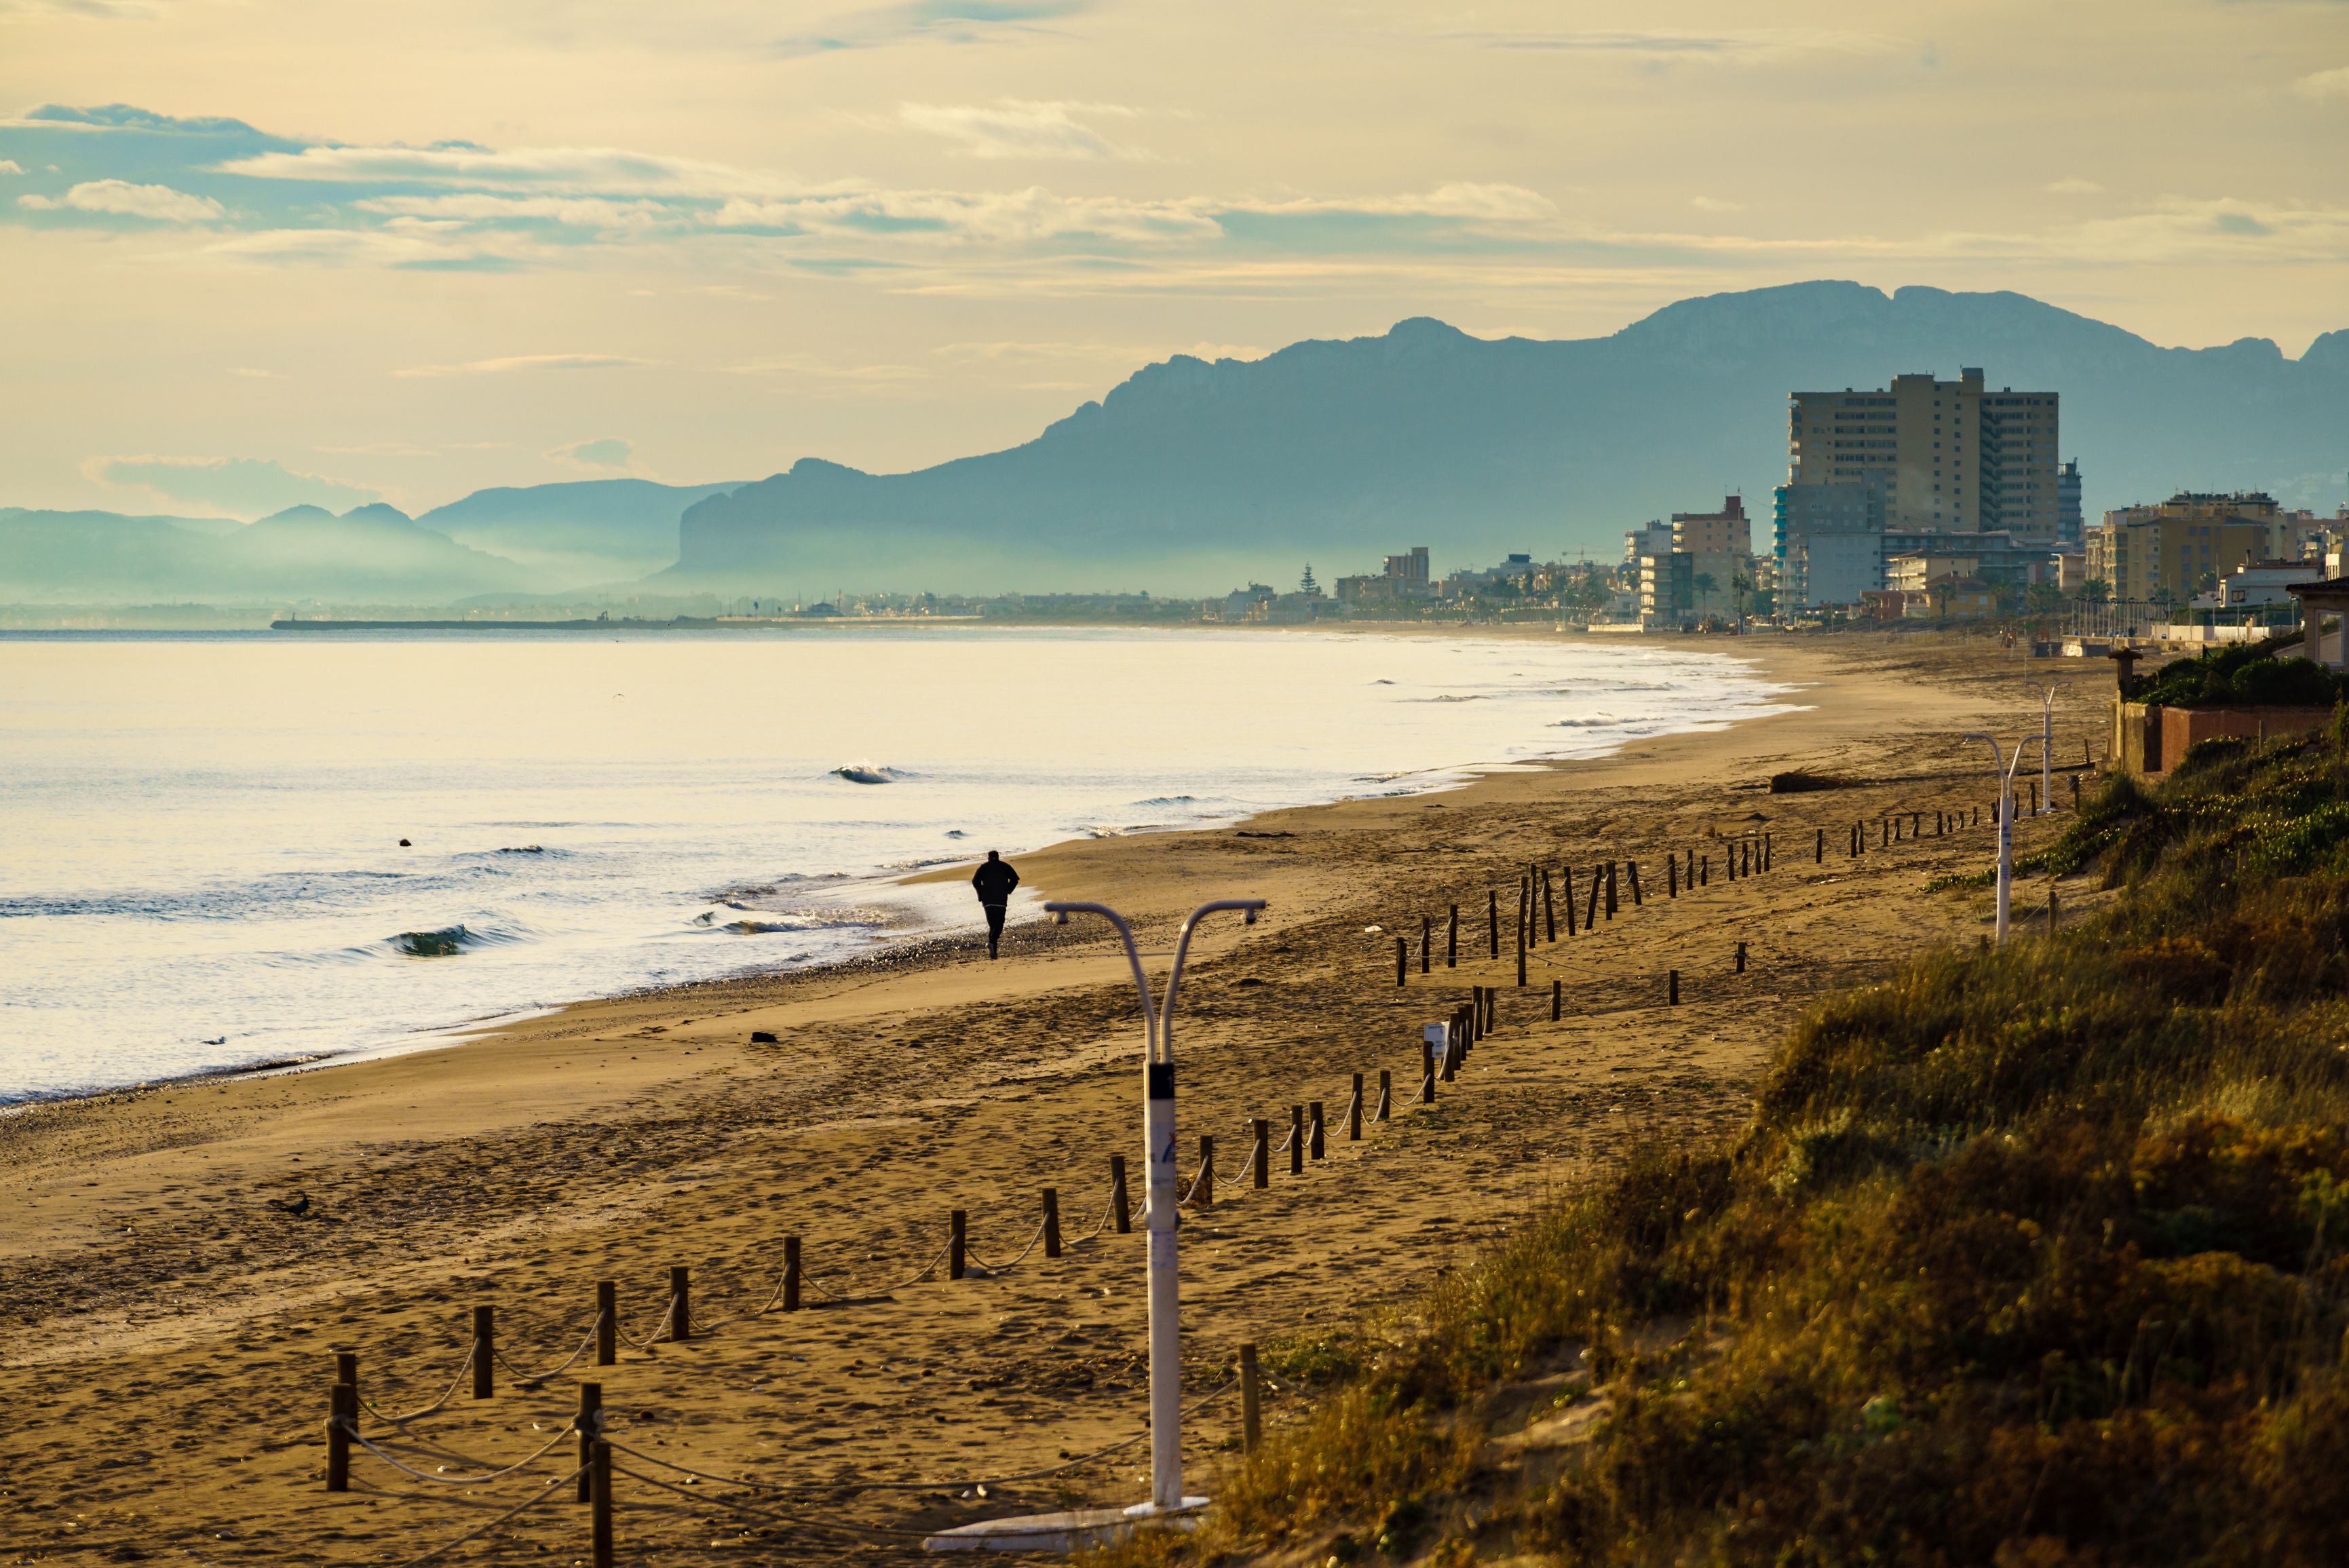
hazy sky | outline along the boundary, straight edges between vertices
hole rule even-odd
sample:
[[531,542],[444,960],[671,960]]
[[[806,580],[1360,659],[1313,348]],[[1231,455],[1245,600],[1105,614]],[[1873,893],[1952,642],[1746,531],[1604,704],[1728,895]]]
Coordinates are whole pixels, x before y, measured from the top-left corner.
[[253,513],[299,500],[429,507],[478,487],[635,472],[678,482],[760,478],[806,454],[895,469],[1014,442],[1169,352],[1251,356],[1303,336],[1357,335],[1426,313],[1482,335],[1596,335],[1684,295],[1816,277],[2023,291],[2175,345],[2272,336],[2290,353],[2349,319],[2349,0],[2073,0],[2066,4],[1310,4],[934,0],[870,6],[721,0],[0,0],[0,503]]

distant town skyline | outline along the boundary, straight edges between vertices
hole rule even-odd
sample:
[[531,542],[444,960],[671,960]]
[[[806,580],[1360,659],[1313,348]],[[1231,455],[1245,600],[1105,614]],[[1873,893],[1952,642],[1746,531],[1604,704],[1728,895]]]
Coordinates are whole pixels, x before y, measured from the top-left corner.
[[16,0],[0,6],[0,251],[6,271],[0,503],[210,513],[384,498],[415,512],[482,486],[635,474],[677,482],[755,480],[808,455],[891,471],[1009,445],[1169,353],[1253,357],[1300,337],[1364,335],[1425,314],[1484,336],[1593,337],[1681,297],[1818,277],[2022,292],[2181,346],[2271,336],[2291,356],[2349,313],[2349,11],[2333,0],[1839,8],[1805,0],[1769,12],[1722,4],[1142,9],[1076,0],[909,0],[895,5],[557,5],[522,0],[359,8],[243,0]]

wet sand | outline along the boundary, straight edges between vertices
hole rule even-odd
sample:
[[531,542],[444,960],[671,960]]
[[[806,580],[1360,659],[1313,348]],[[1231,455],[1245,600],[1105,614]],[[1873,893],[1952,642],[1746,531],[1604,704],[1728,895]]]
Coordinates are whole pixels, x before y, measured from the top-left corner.
[[[411,1479],[362,1452],[347,1496],[324,1491],[322,1425],[336,1348],[357,1349],[366,1398],[390,1413],[433,1402],[460,1373],[476,1303],[496,1305],[501,1351],[524,1370],[563,1361],[592,1322],[595,1281],[616,1280],[627,1334],[654,1331],[672,1265],[689,1265],[698,1335],[525,1386],[502,1367],[495,1395],[367,1434],[429,1475],[513,1463],[559,1436],[583,1376],[600,1377],[627,1468],[682,1488],[619,1480],[621,1561],[687,1564],[910,1552],[915,1542],[729,1511],[721,1490],[648,1461],[811,1489],[763,1506],[838,1524],[916,1532],[1007,1512],[1145,1497],[1146,1444],[978,1498],[961,1481],[1057,1465],[1143,1431],[1139,1016],[1124,963],[1098,923],[1015,925],[994,965],[978,940],[946,936],[828,972],[758,976],[582,1004],[460,1047],[273,1078],[185,1084],[40,1108],[0,1121],[0,1562],[400,1563],[481,1526],[572,1467],[565,1443],[484,1492]],[[1273,907],[1254,929],[1221,916],[1195,943],[1177,1031],[1185,1179],[1204,1132],[1216,1138],[1216,1202],[1183,1222],[1186,1390],[1220,1388],[1241,1342],[1262,1343],[1269,1367],[1306,1376],[1351,1325],[1402,1312],[1437,1273],[1646,1137],[1733,1129],[1777,1038],[1808,1002],[1928,946],[1987,932],[1988,894],[1920,891],[1931,875],[1989,864],[1992,826],[1931,836],[1935,811],[1989,806],[1986,751],[1956,732],[2036,725],[2032,678],[2066,678],[2056,758],[2075,769],[2101,733],[2102,670],[2036,664],[1988,640],[1857,634],[1718,644],[1801,690],[1802,712],[1634,746],[1617,758],[1487,775],[1462,790],[1277,812],[1228,830],[1078,841],[1019,859],[1027,887],[1126,910],[1161,977],[1180,913],[1210,896],[1264,896]],[[1578,925],[1592,863],[1637,858],[1646,898],[1589,933],[1537,944],[1516,987],[1514,889],[1527,861],[1574,872]],[[1500,1026],[1433,1108],[1415,1107],[1421,1025],[1444,1017],[1475,984],[1501,986]],[[440,1561],[585,1561],[586,1518],[564,1491]],[[1278,1155],[1267,1190],[1237,1181],[1256,1117],[1285,1137],[1293,1106],[1319,1100],[1330,1121],[1325,1157],[1297,1175]],[[1185,1425],[1193,1490],[1207,1489],[1238,1421],[1230,1398]],[[945,1244],[950,1210],[968,1211],[973,1277],[906,1282]],[[1917,811],[1927,836],[1847,859],[1849,823]],[[1351,1074],[1393,1078],[1393,1117],[1347,1138]],[[767,1311],[788,1235],[802,1236],[812,1283],[802,1312]],[[1134,1167],[1135,1233],[1100,1233],[1112,1153]],[[1721,839],[1774,833],[1775,870],[1729,882]],[[1434,970],[1395,986],[1392,936],[1438,929]],[[1067,1253],[1010,1261],[1035,1235],[1043,1188],[1059,1191]],[[1797,766],[1856,781],[1837,791],[1769,796],[1762,781]],[[1665,853],[1711,855],[1709,885],[1665,898]],[[1502,892],[1504,955],[1487,955],[1487,889]],[[1443,918],[1459,902],[1460,966],[1443,963]],[[953,1484],[859,1494],[850,1483],[912,1478]],[[2019,826],[2018,851],[2060,831],[2063,816]],[[1278,1392],[1267,1419],[1280,1421],[1309,1394]]]

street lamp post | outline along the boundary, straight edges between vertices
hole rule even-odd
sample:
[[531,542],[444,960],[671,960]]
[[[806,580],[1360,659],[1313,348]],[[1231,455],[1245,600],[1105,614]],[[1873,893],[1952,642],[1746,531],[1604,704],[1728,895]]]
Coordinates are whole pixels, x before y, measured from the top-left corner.
[[2042,693],[2043,700],[2043,727],[2041,740],[2043,770],[2041,815],[2052,815],[2055,810],[2052,784],[2052,707],[2054,696],[2063,686],[2064,683],[2043,683],[2033,680],[2032,685]]
[[1997,804],[1998,848],[1995,890],[1995,942],[2002,946],[2008,934],[2012,873],[2012,828],[2014,812],[2013,772],[2030,736],[2018,740],[2010,757],[2002,761],[1997,741],[1986,733],[1969,732],[1961,738],[1982,741],[1991,747],[1993,759],[1993,776],[1999,792]]
[[1124,946],[1142,1006],[1145,1036],[1144,1157],[1147,1175],[1145,1224],[1147,1235],[1148,1348],[1153,1472],[1152,1500],[1124,1511],[1128,1517],[1139,1519],[1185,1511],[1204,1506],[1206,1499],[1185,1495],[1182,1479],[1177,1212],[1179,1202],[1172,1026],[1179,985],[1192,934],[1202,917],[1220,911],[1239,911],[1252,925],[1265,900],[1216,900],[1197,907],[1182,923],[1163,1008],[1155,1006],[1129,923],[1117,912],[1097,903],[1053,901],[1043,906],[1063,924],[1073,912],[1096,914],[1112,923]]

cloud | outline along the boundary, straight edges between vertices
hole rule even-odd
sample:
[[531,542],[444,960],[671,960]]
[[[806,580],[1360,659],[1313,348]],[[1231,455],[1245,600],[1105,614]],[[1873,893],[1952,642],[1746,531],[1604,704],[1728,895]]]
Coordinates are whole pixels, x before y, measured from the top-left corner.
[[171,223],[200,223],[216,221],[226,215],[221,203],[208,197],[193,195],[162,185],[134,184],[118,178],[76,183],[60,199],[30,193],[17,198],[20,206],[38,211],[69,209],[89,212],[137,217]]
[[250,519],[304,503],[345,510],[381,499],[378,491],[335,479],[288,469],[274,459],[140,456],[95,458],[82,465],[88,477],[109,486],[143,490],[171,504],[198,506],[214,512]]
[[1733,212],[1746,210],[1746,204],[1711,197],[1700,194],[1692,198],[1691,205],[1702,211],[1722,212]]
[[634,368],[652,365],[653,361],[625,356],[585,354],[547,354],[499,357],[457,365],[412,366],[393,372],[398,377],[419,377],[530,372],[595,370]]
[[898,118],[912,127],[956,142],[960,154],[976,158],[1095,160],[1145,158],[1139,150],[1121,148],[1074,118],[1078,114],[1132,117],[1136,111],[1121,106],[1005,99],[992,107],[902,103]]
[[1909,46],[1899,39],[1883,35],[1841,30],[1778,28],[1702,32],[1655,30],[1466,30],[1434,34],[1435,41],[1475,48],[1630,57],[1649,62],[1679,61],[1756,64],[1807,56],[1877,57],[1906,50]]
[[[812,181],[782,172],[608,147],[492,148],[468,141],[357,146],[286,141],[233,119],[181,119],[117,104],[87,109],[50,105],[0,124],[0,155],[54,153],[67,165],[51,190],[36,190],[0,214],[36,222],[70,208],[205,223],[195,258],[241,266],[492,272],[564,265],[588,250],[729,250],[748,264],[891,278],[953,258],[957,267],[1019,266],[1057,259],[1063,269],[1126,267],[1143,255],[1287,244],[1319,251],[1464,251],[1525,244],[1559,222],[1550,199],[1518,185],[1463,181],[1407,192],[1136,195],[1060,192],[1042,185],[967,189],[905,187],[851,178]],[[1010,98],[988,107],[906,103],[891,124],[923,129],[975,158],[1101,160],[1135,155],[1094,129],[1100,119],[1135,114],[1120,105]],[[457,374],[472,366],[426,366],[408,374]]]
[[23,175],[26,170],[13,160],[0,159],[0,174]]
[[2064,195],[2094,194],[2102,192],[2104,187],[2095,181],[2077,177],[2067,177],[2048,183],[2043,188],[2047,193]]
[[792,355],[726,366],[727,373],[745,375],[780,375],[852,383],[878,384],[928,379],[930,373],[918,367],[895,365],[836,366],[810,356]]
[[776,53],[792,56],[877,47],[919,41],[968,44],[1006,33],[1019,34],[1040,30],[1038,25],[1090,10],[1092,0],[914,0],[910,3],[874,7],[843,15],[818,32],[782,37],[773,46]]
[[626,439],[607,437],[589,439],[554,449],[543,454],[547,458],[585,469],[599,470],[628,470],[633,467],[634,445]]
[[2294,84],[2294,90],[2303,96],[2313,99],[2349,98],[2349,67],[2342,67],[2311,74],[2298,79]]

